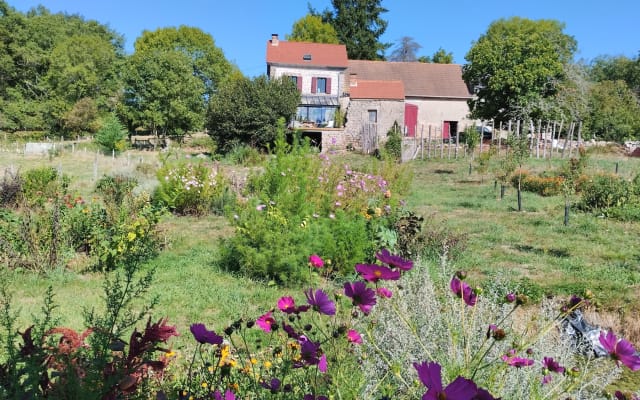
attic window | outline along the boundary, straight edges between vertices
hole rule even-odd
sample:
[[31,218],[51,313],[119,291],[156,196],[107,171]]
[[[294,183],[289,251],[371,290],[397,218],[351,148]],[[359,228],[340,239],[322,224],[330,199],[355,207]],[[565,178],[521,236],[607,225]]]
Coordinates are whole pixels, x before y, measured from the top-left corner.
[[303,56],[303,60],[306,61],[311,61],[312,57],[311,54],[304,54]]

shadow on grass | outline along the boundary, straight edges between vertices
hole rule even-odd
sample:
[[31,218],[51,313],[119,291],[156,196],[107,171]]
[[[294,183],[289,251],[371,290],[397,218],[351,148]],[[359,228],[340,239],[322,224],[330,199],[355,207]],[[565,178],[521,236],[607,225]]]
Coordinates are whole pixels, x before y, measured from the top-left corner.
[[559,258],[567,258],[571,256],[568,250],[564,249],[558,249],[550,248],[552,249],[535,247],[528,245],[519,245],[521,244],[513,246],[518,251],[542,255],[548,255]]

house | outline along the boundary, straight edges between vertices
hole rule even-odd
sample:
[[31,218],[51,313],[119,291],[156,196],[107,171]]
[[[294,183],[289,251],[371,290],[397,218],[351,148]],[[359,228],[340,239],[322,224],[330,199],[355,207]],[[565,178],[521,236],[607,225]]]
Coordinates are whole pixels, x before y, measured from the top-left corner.
[[[301,93],[301,102],[291,126],[303,130],[307,135],[317,139],[324,150],[329,142],[343,148],[348,145],[367,151],[377,148],[378,144],[385,140],[386,134],[396,122],[403,127],[405,136],[447,139],[475,122],[468,119],[469,110],[467,102],[472,96],[462,77],[462,66],[453,64],[431,64],[415,62],[395,62],[348,60],[345,45],[282,41],[274,33],[266,45],[267,75],[271,78],[287,76],[293,79]],[[346,122],[343,129],[334,129],[336,111],[340,108],[345,114]]]

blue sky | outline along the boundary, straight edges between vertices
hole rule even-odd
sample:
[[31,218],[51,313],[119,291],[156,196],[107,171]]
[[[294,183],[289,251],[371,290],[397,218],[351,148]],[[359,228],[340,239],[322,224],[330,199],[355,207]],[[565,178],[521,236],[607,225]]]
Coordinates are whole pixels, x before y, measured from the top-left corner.
[[[486,30],[489,24],[497,19],[518,16],[533,19],[555,19],[565,23],[565,33],[574,36],[578,43],[576,58],[588,61],[599,55],[622,55],[634,58],[640,50],[640,0],[611,0],[607,2],[599,0],[459,0],[455,1],[409,0],[382,0],[382,6],[390,10],[381,16],[390,23],[381,41],[395,44],[402,36],[409,36],[423,46],[417,55],[431,55],[440,47],[453,53],[455,63],[465,63],[464,57],[471,46]],[[7,0],[11,6],[24,12],[40,3],[53,12],[64,12],[81,15],[108,25],[125,37],[127,51],[131,52],[136,38],[145,30],[153,30],[163,27],[184,25],[195,26],[211,34],[228,59],[236,64],[245,75],[254,76],[266,72],[265,57],[266,42],[272,33],[278,33],[282,39],[291,30],[293,23],[307,13],[309,4],[319,11],[331,6],[330,0],[179,0]]]

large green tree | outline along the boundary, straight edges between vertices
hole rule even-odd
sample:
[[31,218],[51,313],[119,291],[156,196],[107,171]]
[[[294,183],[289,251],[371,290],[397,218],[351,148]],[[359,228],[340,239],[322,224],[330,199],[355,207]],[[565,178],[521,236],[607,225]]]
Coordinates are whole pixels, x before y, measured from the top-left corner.
[[625,140],[638,139],[638,132],[640,132],[640,105],[637,98],[625,82],[621,80],[615,81],[603,81],[594,84],[591,89],[589,101],[589,114],[585,121],[587,130],[590,135],[605,140],[621,142]]
[[570,62],[576,49],[576,40],[563,32],[564,24],[554,20],[532,20],[516,17],[508,19],[501,19],[490,24],[487,31],[474,44],[465,57],[468,63],[463,67],[463,79],[474,88],[476,97],[469,101],[472,118],[506,120],[513,118],[525,119],[542,117],[540,104],[546,99],[554,95],[558,86],[564,79],[565,65]]
[[157,135],[174,135],[181,136],[190,131],[202,129],[204,121],[206,87],[203,82],[194,75],[191,60],[185,54],[174,51],[155,50],[136,53],[130,57],[125,75],[124,112],[130,124],[130,128],[141,127],[147,128]]
[[590,69],[590,76],[596,82],[622,80],[635,92],[637,96],[640,96],[640,53],[635,59],[631,59],[624,56],[610,57],[612,56],[602,56],[598,57],[591,62]]
[[336,32],[332,25],[323,22],[321,17],[316,15],[307,14],[307,15],[294,23],[291,34],[286,36],[287,41],[320,43],[333,44],[338,44],[339,40]]
[[380,38],[387,28],[388,22],[381,18],[381,14],[386,13],[387,9],[381,6],[381,0],[331,0],[333,10],[326,9],[321,14],[310,8],[311,14],[321,16],[323,21],[332,25],[336,31],[340,42],[346,46],[349,59],[358,60],[385,60],[384,53],[392,44],[380,42]]
[[217,143],[222,152],[227,152],[238,144],[246,144],[256,147],[265,147],[273,142],[276,137],[278,119],[283,118],[288,121],[295,115],[296,109],[300,101],[300,95],[294,83],[289,79],[284,78],[269,80],[265,75],[250,79],[239,74],[235,74],[222,84],[217,94],[210,102],[207,117],[207,126],[209,134]]
[[210,99],[214,97],[219,85],[234,68],[226,59],[210,35],[197,28],[182,26],[178,28],[164,28],[153,31],[145,31],[136,41],[134,45],[135,53],[130,57],[125,74],[124,112],[129,122],[130,128],[143,127],[150,129],[156,134],[182,135],[189,131],[199,130],[203,128],[207,104]]

